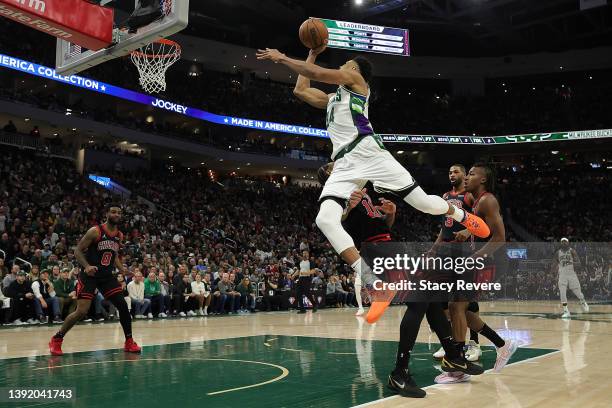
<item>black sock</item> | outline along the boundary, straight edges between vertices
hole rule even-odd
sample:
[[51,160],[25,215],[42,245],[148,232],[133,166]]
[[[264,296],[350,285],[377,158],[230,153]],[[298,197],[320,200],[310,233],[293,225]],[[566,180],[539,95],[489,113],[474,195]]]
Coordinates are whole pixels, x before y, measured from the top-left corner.
[[401,370],[407,370],[408,368],[410,356],[410,352],[402,352],[398,350],[398,352],[396,360],[396,364],[394,372],[395,373],[399,372]]
[[474,341],[477,345],[479,343],[478,336],[478,332],[475,331],[470,329],[470,340]]
[[128,309],[127,304],[122,294],[116,294],[110,297],[109,300],[117,309],[119,314],[120,323],[124,332],[126,340],[132,336],[132,325],[131,316]]
[[495,346],[499,348],[504,346],[505,345],[505,341],[492,329],[487,325],[485,324],[479,333],[483,335],[483,336],[491,341]]
[[443,348],[445,351],[445,356],[449,358],[450,359],[454,359],[458,357],[459,357],[459,355],[456,347],[452,338],[453,337],[445,337],[447,338],[440,339],[441,344]]
[[65,335],[65,332],[64,334],[61,330],[57,332],[53,337],[57,339],[63,339]]
[[464,354],[465,342],[461,342],[453,341],[453,345],[457,354],[457,357],[462,358],[464,358]]

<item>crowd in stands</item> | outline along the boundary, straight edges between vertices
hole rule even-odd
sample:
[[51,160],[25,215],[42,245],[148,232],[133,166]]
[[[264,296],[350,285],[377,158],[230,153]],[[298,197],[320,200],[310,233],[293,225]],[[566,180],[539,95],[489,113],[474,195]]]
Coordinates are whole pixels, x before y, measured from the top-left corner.
[[[320,189],[257,179],[228,178],[221,184],[211,182],[206,175],[184,169],[168,170],[161,168],[142,173],[109,174],[132,192],[149,200],[158,210],[134,200],[123,203],[123,218],[119,227],[126,237],[122,257],[126,269],[118,276],[135,318],[225,313],[259,310],[284,310],[295,306],[285,294],[294,288],[295,280],[293,276],[303,251],[309,251],[311,267],[317,272],[313,282],[329,306],[341,307],[354,304],[354,275],[334,252],[314,223]],[[72,162],[3,147],[0,163],[0,268],[4,296],[14,300],[13,316],[3,315],[4,322],[60,322],[74,306],[76,263],[73,248],[88,228],[103,222],[104,206],[112,197],[108,191],[78,175]],[[527,165],[519,171],[500,171],[500,197],[512,215],[542,239],[558,240],[561,235],[576,241],[610,241],[610,226],[603,207],[609,200],[609,178],[603,169],[574,168],[556,172],[536,171]],[[439,220],[419,213],[405,205],[399,205],[393,230],[398,241],[432,241],[439,230]],[[600,272],[584,275],[591,288],[609,287],[608,259],[603,258],[594,268]],[[88,319],[108,319],[117,313],[98,295]],[[543,279],[541,284],[554,291],[556,278],[550,273],[533,279]]]
[[[596,169],[587,161],[582,161],[577,154],[578,162],[571,165],[562,165],[557,162],[548,162],[540,156],[526,157],[522,165],[499,170],[500,186],[504,207],[510,210],[512,217],[528,228],[529,232],[541,240],[550,241],[557,240],[561,237],[566,237],[572,241],[612,242],[612,224],[606,215],[609,210],[611,179],[605,163],[595,163]],[[571,156],[566,161],[576,161]]]

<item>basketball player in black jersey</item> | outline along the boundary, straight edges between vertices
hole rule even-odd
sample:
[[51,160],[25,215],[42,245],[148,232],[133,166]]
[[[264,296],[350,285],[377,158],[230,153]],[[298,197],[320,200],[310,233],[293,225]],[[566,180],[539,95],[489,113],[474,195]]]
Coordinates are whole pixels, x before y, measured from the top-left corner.
[[[376,193],[372,184],[368,182],[362,190],[358,190],[352,193],[347,209],[342,218],[342,226],[349,234],[353,239],[358,250],[361,248],[361,243],[366,242],[378,242],[391,241],[392,237],[390,229],[395,220],[396,205],[391,201],[385,199]],[[361,294],[362,284],[361,276],[356,273],[355,280],[355,293],[358,306],[357,316],[362,316],[364,312]]]
[[[415,344],[422,319],[426,315],[429,323],[438,336],[448,355],[448,366],[443,370],[454,371],[460,371],[468,374],[479,375],[484,371],[481,367],[466,361],[458,353],[451,336],[451,329],[439,302],[409,302],[400,326],[400,338],[396,361],[396,366],[388,378],[388,387],[405,397],[421,398],[426,396],[426,392],[418,387],[408,370],[410,353]],[[362,190],[357,190],[351,194],[347,209],[343,219],[343,225],[360,249],[362,242],[383,242],[392,241],[392,235],[391,228],[395,219],[396,205],[375,192],[372,184],[368,183]],[[319,169],[319,181],[323,186],[333,168],[333,162]]]
[[84,269],[79,273],[76,291],[77,295],[77,309],[66,318],[60,330],[52,338],[49,344],[51,355],[63,355],[61,347],[64,337],[71,328],[86,315],[97,290],[117,308],[125,337],[124,352],[138,353],[142,350],[134,341],[132,337],[131,317],[123,294],[123,290],[113,273],[115,267],[123,271],[123,266],[119,258],[119,253],[123,237],[118,228],[121,218],[121,209],[115,205],[109,205],[107,215],[107,221],[103,224],[90,228],[80,241],[75,251],[75,257]]
[[[464,184],[466,173],[465,165],[459,164],[453,164],[449,169],[448,175],[451,186],[451,190],[445,193],[442,197],[458,207],[472,213],[472,208],[474,199],[471,193],[466,192]],[[430,251],[430,255],[434,255],[439,247],[454,242],[463,242],[470,237],[470,233],[460,224],[450,218],[442,217],[442,227],[435,242]],[[481,355],[481,351],[478,342],[478,333],[470,329],[470,344],[468,350],[465,351],[467,361],[477,361]],[[433,356],[442,360],[445,354],[442,346]],[[449,322],[450,320],[450,315],[448,311],[448,302],[443,302],[442,306]],[[478,311],[478,306],[477,302],[470,302],[469,307],[470,311]]]
[[[475,163],[465,177],[465,190],[474,197],[473,211],[485,220],[491,231],[490,237],[483,239],[473,237],[476,248],[476,252],[471,256],[477,258],[479,257],[493,259],[497,250],[504,246],[505,238],[505,227],[501,216],[499,202],[494,194],[495,188],[495,174],[492,168],[484,163]],[[470,302],[462,299],[448,303],[451,316],[453,337],[456,339],[458,348],[462,350],[465,344],[465,334],[468,326],[479,333],[493,342],[497,349],[497,357],[494,368],[498,372],[506,365],[516,350],[518,345],[515,341],[502,339],[498,334],[483,322],[477,314],[468,310]]]

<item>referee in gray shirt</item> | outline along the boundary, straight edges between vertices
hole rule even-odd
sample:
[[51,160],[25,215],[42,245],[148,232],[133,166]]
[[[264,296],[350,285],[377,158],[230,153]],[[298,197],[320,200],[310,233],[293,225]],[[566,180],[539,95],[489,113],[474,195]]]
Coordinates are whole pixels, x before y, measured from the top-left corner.
[[303,251],[302,259],[300,263],[300,271],[295,273],[300,275],[297,284],[297,294],[299,313],[306,313],[303,297],[306,296],[313,306],[312,312],[317,312],[317,305],[311,291],[312,276],[315,271],[311,269],[308,251]]

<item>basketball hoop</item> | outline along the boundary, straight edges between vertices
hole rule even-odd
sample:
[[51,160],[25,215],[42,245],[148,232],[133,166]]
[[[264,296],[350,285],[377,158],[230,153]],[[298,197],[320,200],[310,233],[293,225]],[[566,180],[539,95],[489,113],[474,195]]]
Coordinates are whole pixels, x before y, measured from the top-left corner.
[[166,90],[166,86],[165,75],[168,68],[181,58],[181,46],[177,43],[171,40],[165,39],[159,39],[131,53],[131,59],[138,69],[140,77],[140,85],[147,93],[158,93]]

